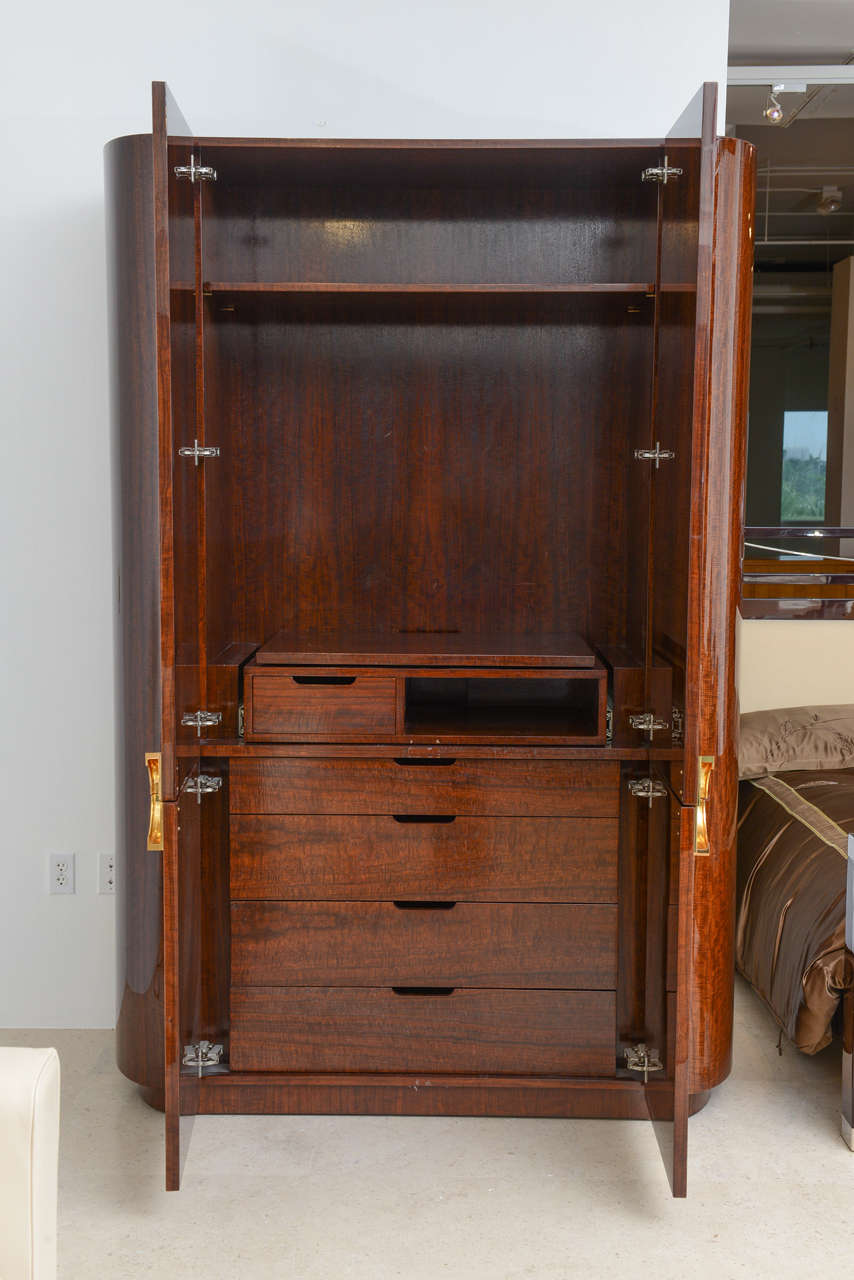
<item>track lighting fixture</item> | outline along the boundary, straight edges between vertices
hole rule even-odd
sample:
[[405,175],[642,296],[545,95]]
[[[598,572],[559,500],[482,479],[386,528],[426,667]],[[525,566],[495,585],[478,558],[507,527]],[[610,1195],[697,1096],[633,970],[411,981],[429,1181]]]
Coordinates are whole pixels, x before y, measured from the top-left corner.
[[782,107],[777,99],[776,94],[782,91],[783,85],[777,84],[770,87],[765,106],[762,113],[766,120],[773,124],[778,124],[782,121],[784,113]]
[[821,196],[817,205],[817,212],[824,214],[834,213],[840,210],[842,203],[842,192],[839,187],[831,185],[824,185],[821,190]]

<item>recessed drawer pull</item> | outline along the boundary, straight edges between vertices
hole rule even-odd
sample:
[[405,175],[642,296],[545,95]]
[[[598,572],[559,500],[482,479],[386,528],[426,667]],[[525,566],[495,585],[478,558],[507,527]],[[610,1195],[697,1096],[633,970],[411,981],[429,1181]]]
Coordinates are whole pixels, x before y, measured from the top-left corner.
[[292,680],[298,685],[321,686],[350,686],[354,684],[356,680],[356,676],[292,676]]
[[396,814],[391,815],[394,821],[400,824],[452,824],[456,819],[456,815],[414,815]]
[[392,905],[399,910],[440,910],[447,911],[453,909],[456,905],[456,901],[436,901],[414,900],[395,900]]
[[426,757],[426,758],[415,757],[413,758],[395,758],[395,763],[400,766],[421,766],[446,767],[454,765],[457,759],[445,757],[441,758]]
[[411,987],[395,986],[391,988],[394,994],[402,996],[450,996],[455,992],[455,987]]

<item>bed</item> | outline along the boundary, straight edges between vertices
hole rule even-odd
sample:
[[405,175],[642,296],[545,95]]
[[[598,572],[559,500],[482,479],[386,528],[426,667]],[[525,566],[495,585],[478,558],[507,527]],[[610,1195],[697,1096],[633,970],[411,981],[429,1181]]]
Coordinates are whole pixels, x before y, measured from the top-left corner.
[[854,837],[854,765],[854,705],[793,708],[752,713],[741,717],[736,946],[736,966],[774,1015],[782,1033],[803,1053],[816,1053],[830,1043],[835,1028],[843,1037],[843,1135],[854,1150],[854,1076],[851,1057],[854,1038],[854,957],[851,952],[851,918],[854,907]]

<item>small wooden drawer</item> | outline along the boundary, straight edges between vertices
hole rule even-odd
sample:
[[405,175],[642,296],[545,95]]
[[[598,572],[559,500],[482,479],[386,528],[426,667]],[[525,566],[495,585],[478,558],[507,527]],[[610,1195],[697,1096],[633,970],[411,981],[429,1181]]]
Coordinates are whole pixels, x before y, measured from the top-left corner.
[[581,762],[447,758],[284,758],[234,760],[231,768],[230,801],[232,813],[422,815],[617,817],[619,804],[619,765],[608,762]]
[[230,890],[232,899],[323,899],[380,900],[424,897],[453,900],[617,902],[618,821],[614,818],[484,817],[440,814],[416,816],[237,814],[230,817]]
[[565,991],[457,990],[441,992],[335,988],[231,988],[230,1064],[233,1071],[483,1072],[613,1077],[616,1063],[615,1037],[616,1005],[614,992]]
[[301,741],[317,739],[370,737],[380,735],[394,736],[396,723],[396,683],[393,677],[357,676],[327,676],[315,674],[261,671],[250,669],[246,673],[245,696],[246,719],[245,736],[247,741]]
[[609,905],[536,904],[519,903],[337,902],[234,902],[231,909],[231,976],[236,985],[525,987],[611,989],[616,988],[617,950],[617,906]]

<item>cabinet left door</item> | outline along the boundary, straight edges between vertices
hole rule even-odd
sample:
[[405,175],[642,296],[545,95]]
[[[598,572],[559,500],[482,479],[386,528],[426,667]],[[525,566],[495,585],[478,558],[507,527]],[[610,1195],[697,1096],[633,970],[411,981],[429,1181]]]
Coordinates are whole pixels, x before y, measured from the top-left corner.
[[[178,1055],[174,1044],[186,1019],[175,1011],[184,991],[193,991],[193,974],[180,972],[180,898],[170,890],[182,861],[197,861],[198,821],[178,821],[178,797],[185,778],[198,770],[197,737],[180,721],[193,702],[198,706],[199,663],[197,520],[198,483],[193,462],[177,458],[181,432],[189,430],[192,444],[195,409],[195,291],[174,288],[192,266],[192,192],[176,182],[170,155],[169,136],[188,137],[189,130],[163,83],[154,85],[154,132],[113,140],[105,150],[114,491],[114,549],[116,576],[117,812],[119,1010],[117,1024],[117,1061],[124,1074],[140,1085],[147,1101],[167,1114],[167,1183],[177,1185]],[[158,757],[157,798],[145,757]],[[159,802],[159,833],[152,831],[152,809]]]

